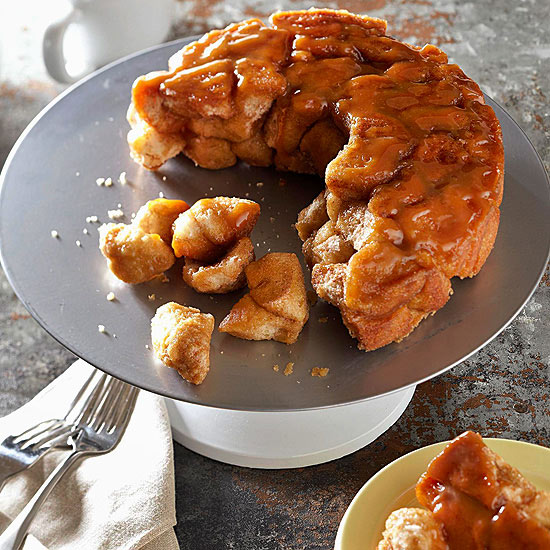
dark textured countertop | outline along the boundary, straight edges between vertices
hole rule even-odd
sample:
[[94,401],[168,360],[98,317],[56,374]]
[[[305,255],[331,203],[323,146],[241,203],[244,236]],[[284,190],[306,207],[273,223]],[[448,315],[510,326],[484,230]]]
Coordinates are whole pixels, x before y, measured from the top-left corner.
[[[182,549],[225,549],[331,548],[340,519],[355,493],[370,476],[394,459],[415,448],[451,437],[466,429],[474,429],[487,436],[499,436],[550,445],[550,387],[548,371],[550,356],[550,276],[548,270],[534,296],[514,322],[488,346],[448,373],[419,386],[411,404],[399,421],[373,444],[341,460],[315,467],[288,471],[263,471],[232,467],[206,459],[175,445],[178,522],[177,531]],[[343,8],[387,19],[390,34],[414,44],[433,43],[439,46],[513,116],[534,143],[548,169],[550,162],[550,63],[550,2],[512,0],[464,2],[460,0],[350,0],[321,4]],[[41,32],[51,15],[40,3],[22,0],[5,21],[0,68],[0,167],[24,126],[64,87],[50,80],[42,67],[40,51]],[[0,273],[0,415],[6,414],[27,401],[71,364],[75,358],[52,339],[29,316],[13,294],[4,276]],[[215,1],[186,0],[179,3],[172,37],[193,34],[246,17],[265,15],[275,8],[309,8],[310,2],[251,0]],[[25,18],[32,4],[33,17]]]

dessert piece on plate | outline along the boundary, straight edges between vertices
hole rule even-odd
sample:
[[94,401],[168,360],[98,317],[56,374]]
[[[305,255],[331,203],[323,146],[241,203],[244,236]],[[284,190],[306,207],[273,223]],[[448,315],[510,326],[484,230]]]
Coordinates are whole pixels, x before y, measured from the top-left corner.
[[166,243],[171,244],[173,232],[173,223],[180,214],[189,209],[189,205],[184,200],[178,200],[162,198],[158,198],[149,201],[138,210],[132,224],[142,229],[145,233],[154,234],[158,234]]
[[270,253],[249,265],[245,271],[247,281],[250,291],[231,310],[219,326],[219,330],[240,338],[251,340],[275,340],[289,344],[294,343],[308,319],[309,312],[302,270],[298,259],[294,253]]
[[208,373],[210,362],[210,341],[214,326],[214,318],[211,314],[203,313],[198,309],[181,305],[174,302],[169,302],[159,307],[151,321],[151,335],[153,348],[156,355],[163,364],[176,370],[186,380],[194,384],[201,384]]
[[182,273],[184,281],[197,292],[218,294],[231,292],[242,288],[246,285],[245,268],[255,259],[254,246],[249,237],[242,237],[215,263],[209,264],[186,258]]
[[151,280],[160,275],[174,264],[176,259],[171,246],[173,223],[178,216],[189,208],[185,201],[159,198],[148,202],[139,209],[134,219],[130,225],[109,223],[100,227],[99,232],[100,237],[99,248],[108,261],[108,266],[115,276],[127,283],[136,284]]
[[144,232],[139,226],[122,224],[109,223],[102,225],[99,229],[99,248],[107,260],[108,267],[115,276],[124,282],[132,284],[139,284],[153,279],[161,275],[173,265],[176,259],[170,246],[157,234],[151,234]]
[[[434,458],[418,482],[416,488],[417,500],[428,510],[412,509],[403,509],[392,512],[378,550],[394,549],[433,548],[452,550],[541,550],[550,548],[550,493],[539,490],[518,471],[485,445],[480,435],[472,432],[466,432],[450,442],[440,454]],[[435,546],[414,546],[420,541],[432,541]],[[395,545],[398,540],[409,540],[411,545]]]
[[[387,35],[385,21],[340,10],[315,9],[274,13],[268,26],[255,18],[211,32],[184,47],[169,60],[168,69],[139,77],[133,85],[129,141],[133,158],[151,170],[181,151],[199,165],[210,169],[231,166],[239,158],[249,163],[302,173],[316,173],[325,179],[325,191],[300,214],[297,226],[312,273],[312,285],[321,298],[339,308],[344,322],[361,349],[372,350],[403,339],[425,318],[442,308],[450,297],[452,277],[475,277],[486,261],[497,235],[503,187],[504,156],[500,125],[478,86],[436,46],[413,47]],[[214,258],[193,258],[204,262]]]
[[174,224],[172,247],[177,257],[184,256],[188,259],[208,263],[219,259],[237,240],[250,234],[260,214],[260,206],[253,201],[234,197],[217,197],[199,200],[188,210],[179,215]]
[[445,537],[444,530],[442,524],[435,519],[430,511],[418,508],[402,508],[391,513],[386,522],[382,540],[378,543],[377,550],[449,550]]

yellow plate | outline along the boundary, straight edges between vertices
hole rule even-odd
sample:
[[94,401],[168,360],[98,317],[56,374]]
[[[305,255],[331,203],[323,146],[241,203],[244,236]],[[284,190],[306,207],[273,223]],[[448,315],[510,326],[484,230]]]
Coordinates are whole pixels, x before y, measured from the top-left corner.
[[[392,511],[402,507],[419,506],[415,496],[415,486],[418,479],[425,470],[431,459],[441,452],[448,442],[442,442],[416,450],[392,462],[369,480],[356,495],[347,510],[340,524],[335,543],[335,550],[375,550],[383,532],[385,520]],[[487,438],[483,441],[507,462],[521,471],[523,475],[540,489],[550,491],[550,449],[528,443],[502,439]]]

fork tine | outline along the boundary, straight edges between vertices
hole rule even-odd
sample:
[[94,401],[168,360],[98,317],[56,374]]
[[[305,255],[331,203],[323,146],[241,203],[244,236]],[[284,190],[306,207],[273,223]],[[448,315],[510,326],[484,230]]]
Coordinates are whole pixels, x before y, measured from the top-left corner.
[[130,389],[129,393],[125,401],[118,411],[120,413],[115,418],[114,422],[109,426],[108,431],[111,433],[115,433],[124,432],[128,424],[134,409],[139,393],[139,388],[127,385]]
[[110,386],[109,391],[105,396],[105,398],[102,403],[92,424],[92,427],[97,430],[100,430],[111,413],[113,407],[123,388],[123,383],[119,380],[114,380],[113,384]]
[[52,419],[41,422],[36,425],[13,437],[12,439],[14,443],[21,443],[25,444],[26,442],[48,431],[53,427],[62,423],[57,419]]
[[[89,388],[98,371],[95,368],[84,383],[71,403],[67,412],[63,419],[51,419],[43,421],[14,436],[10,436],[10,443],[21,448],[26,448],[32,446],[39,447],[53,437],[56,437],[55,430],[65,427],[63,420],[71,421],[68,418],[74,413],[78,414],[77,406],[86,392]],[[83,409],[86,403],[82,404]]]
[[125,410],[126,404],[128,400],[128,396],[131,388],[129,385],[124,383],[117,401],[116,407],[113,407],[111,411],[109,416],[105,420],[105,428],[108,433],[119,416],[120,416],[121,410]]
[[[77,406],[90,386],[93,380],[99,372],[95,367],[92,372],[80,389],[70,404],[69,409],[63,419],[70,421],[70,417],[72,413],[77,413]],[[84,408],[85,403],[81,406],[80,411]]]
[[56,428],[45,433],[42,437],[38,439],[34,438],[30,441],[25,443],[21,448],[23,449],[31,447],[37,450],[47,443],[51,444],[53,440],[57,440],[61,436],[64,434],[68,434],[73,429],[66,424],[62,424],[62,425]]
[[105,374],[102,374],[98,382],[84,403],[81,410],[77,415],[74,422],[80,425],[89,421],[90,415],[94,414],[102,398],[106,384],[106,382],[112,379]]

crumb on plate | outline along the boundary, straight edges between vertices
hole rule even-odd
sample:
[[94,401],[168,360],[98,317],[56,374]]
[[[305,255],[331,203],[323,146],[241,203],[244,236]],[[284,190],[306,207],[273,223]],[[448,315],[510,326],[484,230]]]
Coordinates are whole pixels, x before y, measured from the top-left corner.
[[311,376],[314,377],[326,377],[329,372],[329,368],[314,367],[311,371]]

